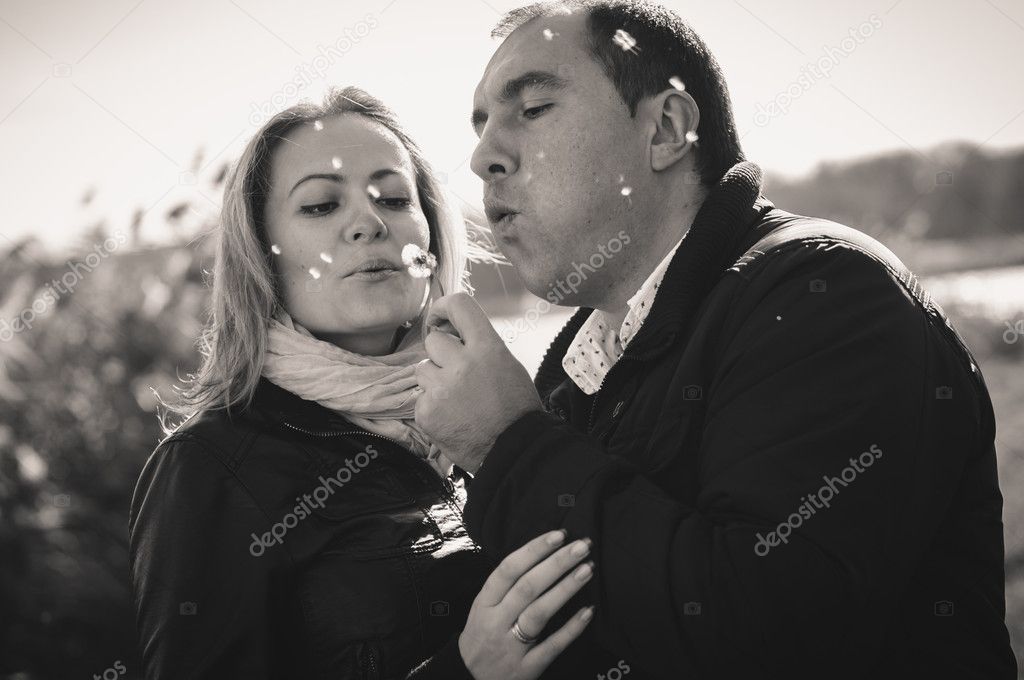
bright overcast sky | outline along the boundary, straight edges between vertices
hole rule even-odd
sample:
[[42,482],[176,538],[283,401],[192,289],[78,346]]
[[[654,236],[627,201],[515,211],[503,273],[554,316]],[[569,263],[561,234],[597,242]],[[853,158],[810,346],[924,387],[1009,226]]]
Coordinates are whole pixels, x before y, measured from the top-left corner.
[[[488,33],[502,11],[522,3],[497,0],[397,0],[278,2],[267,0],[106,0],[99,2],[0,0],[0,56],[4,72],[0,94],[0,181],[4,214],[0,234],[9,239],[34,232],[50,244],[66,244],[98,216],[108,217],[108,226],[126,228],[131,211],[139,205],[158,215],[195,188],[179,184],[198,147],[204,147],[208,158],[232,158],[253,129],[254,112],[281,101],[288,82],[310,81],[298,94],[318,99],[327,86],[353,84],[367,89],[394,108],[461,198],[478,203],[481,185],[467,165],[475,138],[468,123],[473,88],[495,45]],[[807,0],[691,2],[666,1],[702,35],[725,70],[747,156],[773,172],[804,174],[821,160],[848,158],[907,146],[922,149],[953,138],[1003,147],[1024,145],[1024,4],[1019,0]],[[89,185],[98,190],[93,210],[83,215],[77,202]],[[787,112],[770,115],[766,107],[789,91]],[[829,75],[807,69],[809,64],[832,68]]]

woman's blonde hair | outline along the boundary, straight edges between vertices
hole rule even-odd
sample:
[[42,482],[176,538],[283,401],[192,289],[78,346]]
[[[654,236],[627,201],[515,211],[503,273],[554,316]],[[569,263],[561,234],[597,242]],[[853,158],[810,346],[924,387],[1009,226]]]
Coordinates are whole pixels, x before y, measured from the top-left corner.
[[[267,324],[280,310],[282,301],[265,224],[265,205],[270,189],[270,160],[277,145],[295,126],[338,115],[356,113],[380,124],[401,140],[412,161],[420,204],[430,228],[430,250],[439,262],[433,278],[444,294],[471,289],[467,280],[466,260],[500,262],[501,258],[488,249],[468,242],[465,220],[444,191],[438,177],[392,111],[379,100],[357,87],[331,90],[320,105],[304,102],[277,113],[256,132],[227,177],[217,238],[209,318],[198,343],[203,360],[197,373],[188,375],[174,402],[163,407],[184,419],[210,409],[245,408],[251,403],[262,371],[267,342]],[[165,434],[174,431],[163,413],[160,418]],[[429,301],[419,319],[422,332]]]

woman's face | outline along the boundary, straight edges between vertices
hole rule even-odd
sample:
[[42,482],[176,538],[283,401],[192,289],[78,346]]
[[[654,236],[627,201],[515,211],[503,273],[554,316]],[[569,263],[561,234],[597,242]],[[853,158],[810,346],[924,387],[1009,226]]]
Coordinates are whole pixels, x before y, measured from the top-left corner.
[[[397,327],[418,315],[430,279],[414,278],[402,263],[402,248],[411,243],[427,250],[430,236],[428,223],[420,205],[411,158],[399,139],[383,126],[357,114],[343,114],[304,124],[288,133],[278,145],[271,160],[271,188],[265,208],[267,231],[283,286],[284,306],[293,319],[317,336],[356,353],[380,355],[388,352]],[[385,259],[398,270],[385,275],[355,273],[368,259]]]

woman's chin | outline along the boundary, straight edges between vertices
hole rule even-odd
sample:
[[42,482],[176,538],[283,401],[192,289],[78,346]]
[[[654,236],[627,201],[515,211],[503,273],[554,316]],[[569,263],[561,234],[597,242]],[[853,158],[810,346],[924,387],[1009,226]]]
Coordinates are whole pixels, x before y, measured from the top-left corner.
[[393,332],[408,321],[415,318],[418,312],[415,307],[397,302],[393,305],[381,305],[370,303],[358,314],[353,314],[351,307],[345,311],[347,332],[354,334],[371,334]]

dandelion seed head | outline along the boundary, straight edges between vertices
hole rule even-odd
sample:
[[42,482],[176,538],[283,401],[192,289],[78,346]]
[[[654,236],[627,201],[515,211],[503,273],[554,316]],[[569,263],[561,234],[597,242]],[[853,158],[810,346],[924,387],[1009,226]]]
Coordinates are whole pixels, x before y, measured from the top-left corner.
[[315,120],[314,123],[314,129],[317,131],[322,131],[324,126],[321,120]]
[[281,248],[276,244],[272,244],[271,249],[272,253],[276,255],[280,255],[281,253]]
[[341,169],[343,164],[340,157],[336,156],[332,158],[331,162],[334,169]]
[[415,278],[426,278],[431,276],[437,265],[437,261],[436,256],[418,245],[414,243],[408,243],[403,247],[402,254],[402,260],[406,267],[409,274]]
[[315,267],[310,267],[309,272],[310,276],[315,280],[321,279],[321,273],[319,269]]
[[320,259],[324,262],[329,264],[333,262],[333,259],[331,255],[323,251],[320,255]]

